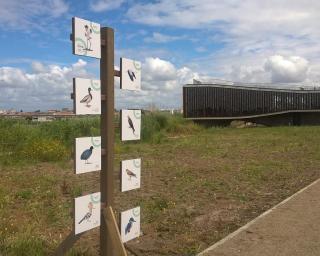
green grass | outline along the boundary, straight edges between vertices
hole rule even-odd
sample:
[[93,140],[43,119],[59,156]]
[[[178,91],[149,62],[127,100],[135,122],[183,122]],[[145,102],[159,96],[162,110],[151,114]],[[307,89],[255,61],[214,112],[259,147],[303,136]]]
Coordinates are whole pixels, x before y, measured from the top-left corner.
[[[142,140],[138,142],[120,142],[118,127],[116,131],[115,158],[115,177],[121,160],[142,157],[142,185],[140,189],[123,193],[119,193],[119,179],[115,178],[115,209],[117,218],[119,212],[130,209],[139,205],[141,209],[143,235],[138,242],[128,243],[141,255],[193,255],[269,208],[320,176],[320,144],[315,142],[320,140],[320,127],[264,127],[245,129],[223,128],[204,128],[184,119],[179,115],[154,113],[142,115]],[[73,198],[99,190],[99,171],[81,175],[74,175],[72,156],[74,138],[84,136],[99,136],[99,118],[78,118],[68,120],[45,123],[34,123],[18,120],[0,119],[0,169],[2,177],[0,181],[0,255],[50,255],[62,239],[67,236],[73,224]],[[83,238],[81,247],[77,246],[67,255],[95,255],[94,251],[97,247],[95,234],[90,231],[88,237]]]
[[[6,119],[0,119],[0,162],[2,166],[13,165],[23,165],[27,163],[33,164],[40,162],[63,162],[71,157],[73,149],[74,139],[78,137],[95,136],[100,136],[100,120],[96,117],[88,117],[86,118],[78,118],[63,120],[59,120],[47,123],[36,123],[24,120]],[[160,143],[167,138],[168,134],[174,135],[188,134],[191,132],[199,131],[200,127],[189,121],[184,120],[180,115],[174,115],[155,113],[142,115],[142,142],[156,144]],[[116,130],[116,152],[119,152],[119,144],[121,144],[119,137],[119,127]],[[126,147],[121,149],[126,152]]]

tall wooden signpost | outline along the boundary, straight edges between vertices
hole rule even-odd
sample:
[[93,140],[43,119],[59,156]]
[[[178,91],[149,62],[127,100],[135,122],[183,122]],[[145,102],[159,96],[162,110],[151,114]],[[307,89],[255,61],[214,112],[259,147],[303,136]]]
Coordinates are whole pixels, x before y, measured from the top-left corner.
[[[121,213],[121,235],[112,209],[114,202],[114,116],[114,76],[120,77],[122,89],[133,90],[141,90],[141,62],[121,58],[121,71],[114,70],[114,29],[106,27],[100,28],[99,24],[78,18],[73,18],[71,39],[73,43],[73,54],[100,58],[100,80],[73,78],[73,90],[74,110],[77,115],[84,115],[101,114],[101,137],[95,137],[75,138],[75,175],[100,170],[100,192],[89,194],[74,199],[74,229],[59,246],[54,255],[64,255],[80,237],[87,230],[100,226],[100,256],[127,256],[123,243],[140,235],[140,206]],[[141,169],[141,159],[134,159],[121,162],[121,191],[127,191],[140,187]],[[140,140],[141,110],[122,110],[121,133],[121,140]]]

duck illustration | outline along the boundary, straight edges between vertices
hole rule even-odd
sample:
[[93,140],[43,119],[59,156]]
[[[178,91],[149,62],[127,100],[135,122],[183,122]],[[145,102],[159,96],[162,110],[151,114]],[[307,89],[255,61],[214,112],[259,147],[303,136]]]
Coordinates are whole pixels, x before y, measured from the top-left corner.
[[129,177],[129,179],[130,181],[132,177],[133,177],[137,178],[136,174],[130,170],[128,169],[126,169],[126,172]]
[[127,72],[129,76],[131,81],[132,81],[133,83],[134,79],[136,79],[135,73],[131,70],[129,69]]
[[125,230],[125,234],[131,233],[130,232],[134,222],[136,222],[132,216],[129,220],[128,224],[126,226]]
[[93,149],[93,146],[92,146],[88,149],[87,149],[84,151],[83,152],[81,155],[80,159],[83,160],[85,160],[85,164],[89,164],[88,159],[91,157]]
[[92,90],[89,86],[88,90],[88,94],[79,102],[82,103],[86,103],[86,106],[88,107],[92,106],[88,104],[92,101],[93,97],[91,93],[91,89]]
[[92,215],[92,210],[94,209],[93,207],[93,203],[91,202],[89,202],[88,207],[89,211],[84,215],[84,217],[77,223],[80,224],[85,220],[88,220],[86,221],[90,222],[90,219]]
[[128,120],[129,128],[131,128],[133,132],[134,135],[135,133],[135,129],[131,118],[128,116]]

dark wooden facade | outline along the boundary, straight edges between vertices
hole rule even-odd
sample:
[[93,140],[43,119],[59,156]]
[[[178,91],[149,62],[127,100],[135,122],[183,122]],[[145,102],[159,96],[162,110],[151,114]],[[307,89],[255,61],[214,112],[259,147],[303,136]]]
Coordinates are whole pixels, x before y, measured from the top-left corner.
[[292,113],[315,112],[320,111],[320,90],[290,90],[240,86],[222,85],[210,85],[202,84],[200,85],[187,85],[183,87],[183,105],[184,117],[197,120],[204,119],[234,119],[251,118],[276,115],[288,113]]

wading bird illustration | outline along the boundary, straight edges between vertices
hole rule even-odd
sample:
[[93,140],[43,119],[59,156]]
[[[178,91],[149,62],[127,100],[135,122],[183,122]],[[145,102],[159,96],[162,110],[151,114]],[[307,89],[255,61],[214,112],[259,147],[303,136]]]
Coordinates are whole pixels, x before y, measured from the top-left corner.
[[128,120],[129,128],[131,128],[133,132],[134,135],[135,133],[135,129],[131,118],[128,116]]
[[92,210],[94,209],[93,207],[93,203],[91,202],[89,202],[88,207],[89,211],[84,215],[84,217],[77,223],[80,224],[85,220],[89,221],[90,223],[90,218],[92,215]]
[[83,160],[85,160],[85,164],[89,164],[88,159],[91,157],[93,149],[93,146],[92,146],[88,149],[87,149],[84,151],[83,152],[81,155],[80,159]]
[[125,234],[130,233],[131,229],[133,225],[133,222],[136,222],[132,216],[129,220],[128,224],[126,226],[125,230]]
[[86,50],[91,51],[92,51],[91,46],[91,42],[92,36],[91,38],[92,30],[93,29],[89,29],[88,25],[86,25],[84,26],[85,30],[85,36],[87,40]]
[[133,83],[134,79],[136,79],[135,73],[131,70],[129,69],[127,72],[129,76],[131,81],[132,81]]
[[88,94],[79,102],[81,103],[85,103],[87,107],[88,107],[92,106],[88,104],[92,101],[93,97],[91,93],[91,89],[92,90],[89,86],[88,90]]
[[130,181],[132,177],[133,177],[137,178],[136,174],[130,170],[128,169],[126,169],[126,172],[129,177],[129,179]]

